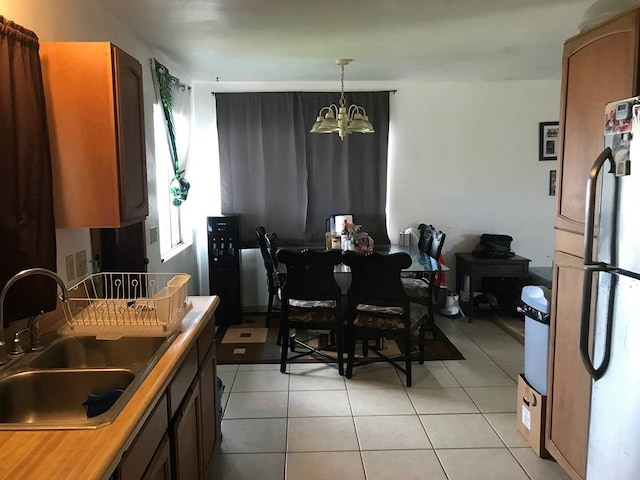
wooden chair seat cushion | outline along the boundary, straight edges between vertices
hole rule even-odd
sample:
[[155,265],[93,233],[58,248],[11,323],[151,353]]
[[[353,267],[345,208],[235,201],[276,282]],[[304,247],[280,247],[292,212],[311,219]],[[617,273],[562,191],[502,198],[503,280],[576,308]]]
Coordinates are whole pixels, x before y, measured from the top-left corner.
[[427,297],[429,294],[429,283],[426,279],[422,278],[402,278],[401,280],[403,288],[409,297],[412,298]]
[[[405,328],[405,323],[402,315],[403,311],[402,307],[389,307],[360,304],[357,308],[357,313],[352,324],[358,327],[393,330],[401,330]],[[423,305],[411,302],[410,307],[410,319],[412,329],[424,316],[428,314],[428,309]]]
[[310,309],[319,308],[335,308],[336,304],[335,300],[310,300],[290,299],[288,304],[292,307]]
[[304,309],[292,309],[289,312],[289,322],[310,323],[328,323],[335,324],[336,320],[335,313],[332,311]]

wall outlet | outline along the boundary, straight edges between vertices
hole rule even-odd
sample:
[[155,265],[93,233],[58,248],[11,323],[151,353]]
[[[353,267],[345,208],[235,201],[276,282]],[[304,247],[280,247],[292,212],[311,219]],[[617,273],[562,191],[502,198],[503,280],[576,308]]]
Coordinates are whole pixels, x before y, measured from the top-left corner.
[[87,274],[87,252],[85,249],[75,253],[75,258],[77,270],[77,276],[79,277],[83,276]]
[[66,259],[66,280],[69,281],[73,280],[75,277],[74,256],[72,255],[67,255],[65,259]]
[[150,227],[150,244],[153,244],[157,242],[158,240],[158,226],[152,226],[154,227]]

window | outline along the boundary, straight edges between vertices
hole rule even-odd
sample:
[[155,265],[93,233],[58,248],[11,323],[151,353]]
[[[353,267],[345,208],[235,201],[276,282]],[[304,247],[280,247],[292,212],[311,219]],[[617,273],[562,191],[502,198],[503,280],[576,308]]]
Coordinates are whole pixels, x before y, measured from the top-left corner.
[[[171,257],[173,252],[185,244],[185,225],[183,207],[177,207],[173,205],[173,201],[169,189],[169,185],[174,175],[168,148],[164,118],[160,105],[156,103],[154,107],[154,130],[156,170],[156,189],[158,212],[160,252],[163,261]],[[186,121],[182,115],[175,114],[174,119],[176,123]]]

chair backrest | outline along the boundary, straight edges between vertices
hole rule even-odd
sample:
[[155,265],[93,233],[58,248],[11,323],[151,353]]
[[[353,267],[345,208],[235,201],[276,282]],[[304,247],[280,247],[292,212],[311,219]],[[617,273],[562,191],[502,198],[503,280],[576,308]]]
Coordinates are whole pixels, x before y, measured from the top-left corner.
[[279,287],[279,283],[277,273],[277,264],[274,263],[274,255],[271,254],[268,237],[269,236],[263,226],[259,226],[255,229],[256,237],[257,237],[261,254],[266,271],[268,284],[269,289],[274,291]]
[[350,267],[352,279],[351,285],[348,291],[348,302],[350,310],[358,304],[363,304],[381,306],[402,306],[408,312],[409,298],[403,287],[401,279],[401,271],[409,267],[412,263],[411,256],[406,253],[395,253],[386,255],[373,252],[372,253],[362,254],[351,251],[346,251],[343,256],[343,262]]
[[300,252],[284,249],[279,249],[276,254],[278,261],[286,266],[286,280],[282,286],[282,298],[285,302],[290,299],[309,300],[336,300],[338,305],[340,304],[341,290],[335,279],[334,272],[334,267],[342,262],[342,255],[340,251],[336,250],[322,251],[304,250]]
[[418,247],[419,251],[426,253],[430,249],[431,245],[431,238],[430,231],[434,229],[432,225],[427,225],[422,223],[418,225],[419,236],[418,243]]
[[265,234],[265,241],[267,249],[268,254],[271,260],[274,269],[277,270],[279,262],[276,256],[276,253],[279,247],[279,242],[277,234],[274,231],[269,233]]
[[420,232],[420,238],[418,244],[418,248],[421,252],[425,253],[438,261],[443,247],[446,236],[442,231],[438,230],[434,227],[432,225],[420,224],[418,228]]
[[432,238],[430,247],[426,253],[430,256],[434,258],[438,261],[443,247],[446,236],[442,231],[433,229],[431,234],[431,238]]
[[270,257],[266,241],[266,229],[262,226],[257,226],[255,231],[263,261],[269,275],[270,270],[273,270],[273,266]]

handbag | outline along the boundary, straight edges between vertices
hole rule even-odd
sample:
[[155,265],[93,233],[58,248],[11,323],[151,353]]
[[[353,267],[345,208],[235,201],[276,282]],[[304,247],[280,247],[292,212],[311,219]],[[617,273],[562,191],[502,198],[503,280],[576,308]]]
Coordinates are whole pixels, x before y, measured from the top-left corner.
[[506,258],[514,256],[514,252],[511,251],[511,243],[513,239],[511,236],[502,234],[488,234],[486,233],[481,235],[480,241],[474,249],[472,253],[475,256],[486,258]]

